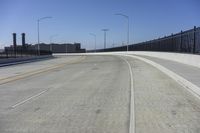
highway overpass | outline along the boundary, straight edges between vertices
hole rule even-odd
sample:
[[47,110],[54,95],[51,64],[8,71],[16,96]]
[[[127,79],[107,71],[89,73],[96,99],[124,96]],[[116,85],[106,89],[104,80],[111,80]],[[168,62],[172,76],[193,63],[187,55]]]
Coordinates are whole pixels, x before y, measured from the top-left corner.
[[[200,59],[198,55],[187,55],[177,54],[174,56],[183,59],[182,61],[177,62],[174,57],[168,53],[145,53],[129,52],[117,52],[113,53],[65,54],[54,55],[56,58],[29,63],[0,67],[0,132],[5,133],[45,133],[49,132],[54,133],[200,133],[200,81],[200,68],[196,60]],[[187,57],[190,56],[192,60],[184,61],[183,56]]]

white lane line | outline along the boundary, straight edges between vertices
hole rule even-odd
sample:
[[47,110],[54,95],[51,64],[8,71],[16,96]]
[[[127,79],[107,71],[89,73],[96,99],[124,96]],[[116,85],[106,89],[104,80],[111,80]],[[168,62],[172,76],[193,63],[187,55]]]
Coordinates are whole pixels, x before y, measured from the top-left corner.
[[16,108],[16,107],[21,105],[27,102],[28,101],[33,99],[39,96],[48,91],[49,90],[45,90],[41,92],[26,99],[22,101],[15,104],[16,105],[11,106],[12,108]]
[[130,64],[127,60],[122,57],[121,57],[127,64],[129,68],[130,78],[131,85],[131,89],[130,104],[130,116],[129,129],[129,133],[135,133],[135,103],[134,94],[133,79],[133,74],[132,69]]
[[133,55],[123,55],[121,56],[131,57],[137,59],[138,59],[147,63],[153,66],[170,77],[173,79],[187,90],[195,96],[200,99],[200,87],[199,87],[186,79],[179,75],[167,68],[155,62],[145,58]]

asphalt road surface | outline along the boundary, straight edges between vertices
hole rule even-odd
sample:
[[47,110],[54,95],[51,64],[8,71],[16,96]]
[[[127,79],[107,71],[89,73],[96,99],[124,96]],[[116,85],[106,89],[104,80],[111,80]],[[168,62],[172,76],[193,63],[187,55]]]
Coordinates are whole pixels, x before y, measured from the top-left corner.
[[191,94],[173,80],[155,68],[141,61],[129,57],[109,56],[103,56],[64,56],[53,59],[42,61],[5,67],[0,68],[0,133],[128,133],[132,132],[139,133],[200,133],[200,100]]

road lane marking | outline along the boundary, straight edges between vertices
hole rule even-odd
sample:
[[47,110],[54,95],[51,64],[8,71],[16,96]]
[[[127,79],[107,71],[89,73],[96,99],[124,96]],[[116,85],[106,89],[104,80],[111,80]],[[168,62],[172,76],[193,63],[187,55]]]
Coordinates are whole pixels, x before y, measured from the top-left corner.
[[122,57],[121,57],[127,64],[128,66],[130,75],[131,89],[130,104],[130,116],[129,129],[129,133],[135,133],[135,103],[134,94],[133,79],[133,74],[132,69],[130,64],[127,60]]
[[147,63],[153,66],[170,77],[176,81],[176,82],[182,86],[192,94],[199,99],[200,99],[200,87],[199,87],[186,79],[179,75],[167,68],[155,62],[145,58],[133,55],[121,55],[124,56],[133,58],[138,59]]
[[66,63],[62,63],[57,65],[45,68],[37,70],[35,70],[24,73],[23,74],[10,77],[5,77],[7,78],[0,79],[0,85],[4,84],[18,80],[22,79],[35,75],[40,74],[46,72],[48,72],[55,69],[64,67],[65,65],[70,64],[74,64],[79,62],[83,60],[84,58],[85,60],[85,56],[82,56],[76,60],[71,60]]
[[21,105],[37,97],[38,97],[44,93],[48,91],[48,90],[48,89],[41,92],[26,99],[22,101],[15,104],[16,105],[11,106],[12,109],[16,108],[16,107]]
[[[72,64],[76,62],[79,62],[81,60],[82,60],[83,57],[86,58],[84,57],[86,56],[82,56],[76,60],[73,60],[74,59],[67,61],[69,62],[59,64],[57,65],[52,66],[40,69],[27,72],[26,72],[22,74],[9,77],[4,78],[0,78],[0,81],[5,80],[10,78],[24,75],[36,72],[48,69],[55,68],[59,67],[63,65],[70,64],[68,63]],[[74,62],[72,61],[76,61]]]

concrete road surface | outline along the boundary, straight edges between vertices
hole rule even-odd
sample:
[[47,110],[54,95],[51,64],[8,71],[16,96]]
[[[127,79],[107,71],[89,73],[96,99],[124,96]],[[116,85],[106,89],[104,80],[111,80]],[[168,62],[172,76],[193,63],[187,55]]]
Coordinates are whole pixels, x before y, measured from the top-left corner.
[[[195,97],[177,83],[155,68],[141,61],[129,57],[107,56],[103,56],[64,56],[49,60],[0,68],[0,133],[129,133],[130,125],[132,126],[132,132],[139,133],[200,133],[200,100]],[[133,80],[130,80],[130,70],[128,64],[132,67]],[[130,124],[130,113],[134,115],[132,123]],[[131,95],[131,81],[133,84],[133,95]]]

